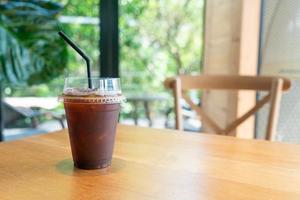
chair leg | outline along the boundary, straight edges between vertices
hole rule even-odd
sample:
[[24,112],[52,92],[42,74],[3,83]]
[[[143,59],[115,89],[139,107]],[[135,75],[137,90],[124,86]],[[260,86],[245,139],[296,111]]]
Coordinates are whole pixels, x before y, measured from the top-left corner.
[[4,123],[3,110],[2,101],[0,97],[0,142],[3,141],[4,141]]
[[151,117],[150,109],[149,106],[149,102],[147,101],[144,102],[144,107],[146,118],[147,118],[149,123],[149,127],[152,127],[153,123]]
[[175,125],[176,129],[181,130],[183,130],[183,125],[182,110],[181,106],[180,101],[182,97],[181,84],[181,82],[179,78],[176,78],[174,85],[173,91],[174,95],[175,113]]
[[60,124],[62,129],[66,128],[65,127],[64,123],[65,117],[65,115],[56,115],[53,113],[48,113],[49,116],[53,119],[57,120]]
[[283,80],[281,79],[279,79],[275,81],[277,82],[273,82],[271,92],[271,97],[270,104],[271,108],[270,108],[268,124],[267,129],[266,140],[269,140],[274,141],[276,136],[276,131],[279,114],[279,107],[281,99],[282,94]]
[[3,128],[0,132],[0,142],[4,141],[4,139]]
[[39,120],[38,117],[32,117],[31,120],[31,124],[32,128],[37,128],[39,124]]
[[134,106],[133,110],[134,108],[133,112],[134,124],[137,125],[138,125],[138,102],[137,101],[133,101],[133,108]]
[[0,142],[3,141],[4,141],[4,119],[3,106],[2,99],[2,95],[1,84],[0,86],[0,94],[1,92],[0,97]]
[[171,108],[169,108],[164,112],[166,121],[165,122],[165,128],[168,128],[169,126],[169,116],[171,113],[173,109]]
[[59,122],[63,130],[65,127],[63,119],[58,119]]

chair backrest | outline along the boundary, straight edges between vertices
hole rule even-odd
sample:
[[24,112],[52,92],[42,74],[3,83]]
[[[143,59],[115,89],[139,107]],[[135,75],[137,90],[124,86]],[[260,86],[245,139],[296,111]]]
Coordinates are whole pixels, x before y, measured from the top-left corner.
[[[203,121],[214,130],[217,134],[228,134],[234,130],[243,122],[256,112],[264,105],[268,102],[270,102],[270,107],[266,138],[268,140],[274,140],[275,136],[279,109],[282,92],[287,90],[290,88],[291,84],[290,80],[286,78],[280,77],[254,76],[223,75],[222,75],[183,75],[175,77],[167,78],[164,83],[165,87],[173,90],[175,106],[176,124],[176,129],[183,130],[182,109],[180,103],[180,99],[183,98],[189,105],[192,109],[196,111]],[[187,91],[193,89],[216,90],[241,90],[264,91],[268,91],[268,94],[260,100],[256,102],[256,105],[243,115],[228,125],[223,129],[200,108],[199,106],[195,105],[186,93]]]

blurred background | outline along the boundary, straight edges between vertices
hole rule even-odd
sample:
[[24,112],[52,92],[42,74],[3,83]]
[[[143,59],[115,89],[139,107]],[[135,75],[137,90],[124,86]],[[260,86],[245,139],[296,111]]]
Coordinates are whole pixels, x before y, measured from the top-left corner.
[[[117,76],[121,78],[123,91],[128,101],[122,105],[120,123],[161,128],[174,128],[174,109],[172,93],[164,88],[163,82],[167,77],[183,74],[212,74],[267,75],[285,76],[293,81],[292,90],[282,98],[278,130],[278,141],[300,142],[300,123],[298,123],[300,108],[298,102],[300,69],[299,65],[300,23],[300,2],[296,0],[236,0],[117,0],[53,0],[49,1],[27,0],[0,0],[0,73],[1,87],[3,140],[11,140],[34,134],[43,133],[67,127],[63,107],[57,100],[63,89],[64,77],[71,76],[85,76],[86,70],[84,61],[58,37],[57,32],[60,28],[77,43],[92,59],[93,76]],[[193,91],[191,95],[193,101],[204,108],[217,121],[224,124],[239,116],[254,103],[248,99],[259,99],[261,94],[211,92]],[[266,125],[267,107],[254,117],[249,119],[237,132],[249,131],[258,138],[262,138]],[[185,130],[196,132],[205,131],[197,116],[183,101],[182,103],[185,112],[184,125]]]

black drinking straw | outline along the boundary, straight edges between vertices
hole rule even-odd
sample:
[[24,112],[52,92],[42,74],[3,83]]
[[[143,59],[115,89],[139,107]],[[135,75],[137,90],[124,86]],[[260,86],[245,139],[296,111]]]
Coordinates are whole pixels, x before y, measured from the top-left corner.
[[91,74],[90,65],[90,60],[88,56],[73,42],[70,38],[61,31],[58,32],[58,33],[72,48],[78,53],[79,53],[86,62],[87,68],[88,84],[88,86],[91,90],[92,88]]

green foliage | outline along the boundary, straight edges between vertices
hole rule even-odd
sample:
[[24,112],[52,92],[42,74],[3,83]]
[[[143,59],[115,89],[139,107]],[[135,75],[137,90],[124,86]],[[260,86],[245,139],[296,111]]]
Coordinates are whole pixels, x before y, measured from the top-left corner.
[[200,73],[202,66],[202,51],[203,1],[195,0],[167,0],[161,1],[139,0],[121,0],[120,15],[121,62],[121,73],[123,85],[130,91],[147,92],[158,92],[164,90],[162,83],[166,77],[181,74]]
[[62,3],[66,2],[64,12],[63,10],[63,14],[70,16],[81,16],[98,17],[99,13],[99,4],[100,0],[59,0],[55,0],[58,2]]
[[[99,73],[99,33],[99,26],[87,25],[66,24],[62,24],[61,26],[65,33],[72,38],[72,40],[76,42],[89,56],[92,62],[91,64],[93,73],[93,76],[97,76]],[[86,76],[86,64],[82,58],[73,50],[69,48],[68,67],[65,74],[67,76]]]
[[[203,0],[165,0],[161,1],[155,0],[120,0],[120,16],[119,20],[120,34],[120,69],[123,92],[131,94],[140,95],[144,93],[155,95],[164,91],[163,82],[166,77],[182,74],[198,73],[202,70],[203,22]],[[153,102],[151,107],[157,111],[161,111],[165,112],[172,102],[172,97],[167,101]],[[133,110],[132,105],[126,104],[122,110],[122,116],[125,118],[129,117]],[[139,115],[144,113],[138,110]]]
[[[96,76],[99,74],[99,42],[100,30],[98,25],[84,24],[70,24],[60,23],[60,26],[66,34],[82,48],[89,56],[91,58],[93,75]],[[78,0],[56,0],[57,2],[64,3],[64,8],[61,15],[68,16],[73,16],[98,17],[99,11],[99,0],[84,0],[86,1]],[[68,68],[65,73],[61,78],[65,75],[66,76],[86,76],[86,64],[79,55],[70,49],[69,53],[68,62]]]
[[[202,48],[203,42],[202,38],[203,26],[203,0],[119,0],[120,5],[119,10],[120,52],[120,73],[124,92],[137,93],[155,93],[164,91],[162,82],[166,77],[175,75],[181,73],[197,73],[201,71],[202,67]],[[99,26],[95,25],[79,24],[61,24],[62,29],[83,49],[87,52],[93,61],[92,66],[94,76],[99,74]],[[68,58],[68,69],[57,78],[47,84],[48,90],[40,90],[35,87],[25,90],[16,89],[12,91],[11,95],[18,95],[24,96],[33,94],[39,96],[45,95],[50,96],[57,96],[61,91],[64,76],[83,76],[86,74],[85,62],[70,48]],[[99,0],[54,0],[65,5],[60,15],[71,16],[81,16],[98,17],[99,7]],[[133,109],[128,107],[129,110]]]
[[62,8],[59,4],[46,1],[29,0],[23,1],[15,1],[5,1],[0,3],[0,39],[1,43],[0,48],[0,80],[15,85],[29,85],[45,83],[62,74],[67,62],[67,57],[68,57],[65,44],[57,35],[57,22],[56,17]]

